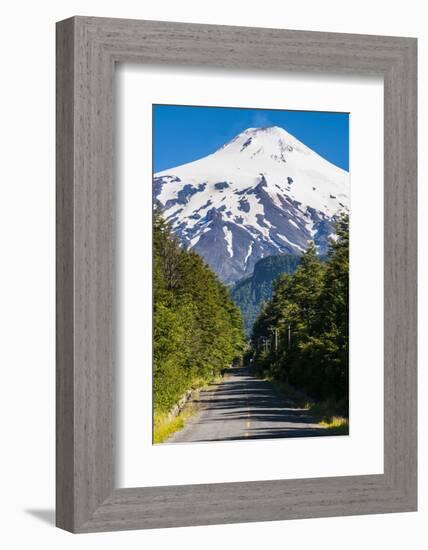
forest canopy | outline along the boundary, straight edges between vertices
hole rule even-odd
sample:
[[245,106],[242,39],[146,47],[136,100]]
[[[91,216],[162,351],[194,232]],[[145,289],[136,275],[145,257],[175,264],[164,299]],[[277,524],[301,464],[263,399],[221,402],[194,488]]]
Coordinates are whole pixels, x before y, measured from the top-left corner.
[[264,306],[254,325],[251,339],[252,345],[250,355],[256,368],[266,374],[290,384],[316,400],[331,400],[335,402],[340,413],[347,416],[348,408],[349,327],[348,321],[349,279],[349,216],[341,216],[336,225],[336,239],[331,241],[328,257],[321,259],[317,256],[315,246],[311,244],[302,258],[298,268],[293,274],[284,274],[278,277],[274,284],[273,296]]
[[213,379],[238,356],[242,355],[244,344],[243,326],[240,310],[233,302],[225,285],[221,283],[215,274],[196,253],[179,246],[177,239],[173,237],[159,209],[155,208],[153,226],[153,278],[154,294],[153,359],[154,363],[153,384],[154,412],[167,413],[171,408],[189,388],[200,385]]

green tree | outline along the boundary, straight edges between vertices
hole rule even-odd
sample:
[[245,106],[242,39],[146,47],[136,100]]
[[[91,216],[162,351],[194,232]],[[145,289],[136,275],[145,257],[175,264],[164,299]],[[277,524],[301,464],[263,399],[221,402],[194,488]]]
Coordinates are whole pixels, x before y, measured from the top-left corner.
[[153,282],[154,286],[153,353],[154,366],[153,371],[153,395],[155,412],[167,412],[178,400],[187,389],[204,381],[209,381],[237,357],[241,356],[244,348],[244,341],[242,320],[239,310],[233,302],[227,289],[197,254],[180,247],[163,218],[160,210],[156,208],[154,212],[153,241]]
[[349,347],[348,305],[349,301],[349,217],[341,216],[336,223],[336,238],[332,241],[327,259],[322,261],[317,257],[315,245],[311,244],[302,258],[298,268],[293,275],[282,275],[275,281],[273,296],[265,305],[255,323],[251,339],[253,360],[257,368],[269,371],[272,376],[286,380],[298,388],[302,389],[315,399],[333,399],[343,404],[343,410],[347,408],[348,391]]

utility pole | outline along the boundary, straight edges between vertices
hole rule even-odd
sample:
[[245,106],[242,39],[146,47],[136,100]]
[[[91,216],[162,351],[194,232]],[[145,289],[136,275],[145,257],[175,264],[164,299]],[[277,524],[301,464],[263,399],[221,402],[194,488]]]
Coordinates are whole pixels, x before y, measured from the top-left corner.
[[290,349],[291,345],[291,325],[289,322],[288,327],[288,346]]
[[263,349],[265,353],[267,353],[269,349],[269,345],[270,341],[268,338],[264,337],[263,338]]
[[279,353],[278,352],[278,333],[279,329],[276,327],[270,327],[269,329],[274,335],[275,350],[275,354]]

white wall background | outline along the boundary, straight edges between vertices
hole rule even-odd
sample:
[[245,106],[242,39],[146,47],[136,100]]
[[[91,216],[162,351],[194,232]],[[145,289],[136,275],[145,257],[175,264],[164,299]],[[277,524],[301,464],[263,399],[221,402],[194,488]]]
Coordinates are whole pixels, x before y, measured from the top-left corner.
[[[0,390],[0,456],[1,466],[0,515],[1,519],[0,542],[4,548],[35,547],[44,549],[151,548],[233,548],[286,547],[339,549],[423,547],[426,534],[428,485],[426,468],[420,467],[420,512],[410,514],[307,520],[257,524],[188,528],[140,532],[111,533],[74,536],[53,528],[54,484],[54,92],[54,22],[75,14],[222,24],[274,27],[311,30],[417,36],[419,40],[420,89],[419,93],[420,151],[427,149],[428,37],[423,3],[417,0],[403,2],[362,0],[349,2],[341,0],[286,2],[268,0],[253,4],[247,0],[203,2],[196,0],[134,2],[130,0],[70,0],[66,2],[47,0],[36,2],[16,0],[3,5],[0,30],[1,52],[0,120],[1,162],[0,237],[1,241],[0,328],[1,379]],[[428,463],[427,429],[428,403],[423,398],[427,391],[426,350],[420,349],[420,465]],[[427,207],[427,163],[420,154],[420,203],[422,211]],[[427,332],[426,285],[421,285],[420,335]],[[420,249],[427,233],[427,217],[420,217]],[[426,255],[420,252],[421,282],[428,276]]]

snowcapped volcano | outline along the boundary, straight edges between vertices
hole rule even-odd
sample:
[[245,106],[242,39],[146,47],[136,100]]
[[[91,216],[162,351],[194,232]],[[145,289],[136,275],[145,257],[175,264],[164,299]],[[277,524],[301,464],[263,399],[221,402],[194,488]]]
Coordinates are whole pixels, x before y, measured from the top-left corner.
[[314,241],[320,254],[326,253],[329,238],[334,232],[334,220],[338,213],[349,209],[349,174],[321,157],[281,127],[248,128],[215,152],[199,160],[154,174],[154,197],[162,206],[165,218],[170,222],[173,231],[183,245],[194,250],[203,257],[224,282],[233,282],[252,273],[256,261],[267,256],[284,253],[300,255],[306,250],[309,242]]

